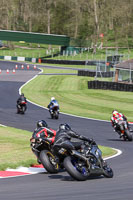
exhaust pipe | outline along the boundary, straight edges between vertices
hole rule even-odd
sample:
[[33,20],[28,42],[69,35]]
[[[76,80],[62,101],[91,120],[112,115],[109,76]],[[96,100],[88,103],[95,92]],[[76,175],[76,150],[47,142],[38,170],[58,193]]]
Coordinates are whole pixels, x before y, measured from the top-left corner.
[[75,150],[72,150],[72,155],[73,155],[87,162],[89,160],[81,154]]

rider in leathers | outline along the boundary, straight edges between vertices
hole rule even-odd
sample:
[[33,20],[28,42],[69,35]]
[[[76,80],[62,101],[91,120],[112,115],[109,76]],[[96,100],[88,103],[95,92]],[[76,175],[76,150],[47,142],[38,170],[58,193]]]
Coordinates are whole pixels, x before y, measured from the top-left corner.
[[80,148],[82,144],[81,142],[71,142],[71,138],[77,138],[81,140],[88,141],[86,142],[92,143],[92,141],[94,142],[93,140],[86,137],[82,135],[80,135],[73,131],[68,124],[62,124],[59,126],[59,130],[57,130],[54,143],[53,146],[53,150],[54,148],[55,153],[59,153],[58,152],[61,148],[62,147],[66,147],[68,149],[73,150],[77,148]]
[[[21,105],[22,100],[23,101],[27,103],[27,100],[23,93],[22,93],[18,99],[17,100],[17,113],[19,113],[19,109]],[[27,108],[26,104],[25,103],[25,112]]]
[[52,113],[53,112],[53,108],[56,106],[58,109],[59,112],[59,105],[57,101],[57,99],[56,101],[54,97],[52,97],[50,102],[48,106],[47,107],[49,108],[49,112]]
[[119,127],[118,123],[119,125],[119,120],[123,120],[126,121],[128,127],[130,131],[132,131],[130,127],[126,117],[125,118],[125,114],[124,116],[123,114],[118,112],[117,110],[113,110],[112,113],[111,122],[114,129],[114,131],[116,131],[120,136],[121,137],[123,135],[120,130]]
[[[53,143],[55,138],[56,132],[56,131],[48,127],[48,124],[43,120],[39,120],[37,123],[37,127],[34,131],[30,140],[31,142],[33,138],[35,139],[35,143],[39,143],[40,142],[44,139],[47,138],[51,143],[52,145]],[[34,149],[33,144],[31,143],[32,145],[31,145],[33,153],[36,155],[38,163],[40,163],[39,157],[39,153],[35,150]]]

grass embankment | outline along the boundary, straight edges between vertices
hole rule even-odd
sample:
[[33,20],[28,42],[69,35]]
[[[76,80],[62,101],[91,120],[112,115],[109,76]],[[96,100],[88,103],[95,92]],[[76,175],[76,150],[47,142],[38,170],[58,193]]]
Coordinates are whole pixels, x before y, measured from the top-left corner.
[[[29,141],[31,137],[32,133],[27,131],[22,130],[13,128],[11,127],[0,127],[0,147],[1,151],[0,156],[0,170],[4,170],[8,168],[16,168],[20,166],[22,166],[29,167],[31,164],[36,163],[36,158],[32,152],[30,148],[30,143]],[[111,155],[115,153],[115,151],[107,147],[105,147],[99,146],[99,147],[103,152],[103,156],[107,156]]]
[[[109,120],[113,109],[116,109],[123,113],[127,116],[129,121],[133,121],[133,93],[129,92],[125,92],[105,90],[99,90],[87,89],[87,81],[94,80],[94,78],[69,75],[50,75],[48,76],[42,75],[33,80],[27,85],[22,89],[28,99],[34,102],[46,107],[50,100],[51,96],[53,96],[59,101],[60,107],[60,111],[63,112],[91,118]],[[55,73],[58,71],[55,69],[44,69],[44,73]]]
[[27,167],[36,162],[36,159],[32,152],[30,148],[30,140],[32,133],[27,131],[22,130],[13,128],[11,127],[0,127],[0,170],[4,170],[7,168],[15,168],[19,166],[27,166]]

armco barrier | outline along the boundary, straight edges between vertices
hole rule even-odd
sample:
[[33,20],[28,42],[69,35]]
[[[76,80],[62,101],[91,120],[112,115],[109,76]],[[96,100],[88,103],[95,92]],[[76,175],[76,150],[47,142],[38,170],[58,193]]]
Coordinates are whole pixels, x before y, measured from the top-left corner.
[[133,84],[121,83],[114,82],[100,81],[96,80],[94,81],[88,81],[88,89],[98,89],[111,90],[122,91],[133,92]]
[[78,70],[78,76],[83,76],[96,77],[94,76],[101,77],[113,77],[114,76],[114,72],[113,71],[105,72],[97,72],[96,74],[96,71],[82,70]]

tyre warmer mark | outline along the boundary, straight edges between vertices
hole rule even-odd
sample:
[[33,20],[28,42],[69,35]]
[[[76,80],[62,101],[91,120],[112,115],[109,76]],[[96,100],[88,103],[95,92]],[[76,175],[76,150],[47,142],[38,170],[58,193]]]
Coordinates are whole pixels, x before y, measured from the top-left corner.
[[8,169],[5,171],[0,171],[0,178],[5,178],[16,177],[29,175],[41,173],[47,172],[46,171],[42,165],[33,165],[33,166],[28,168],[26,167],[20,167],[16,169]]

